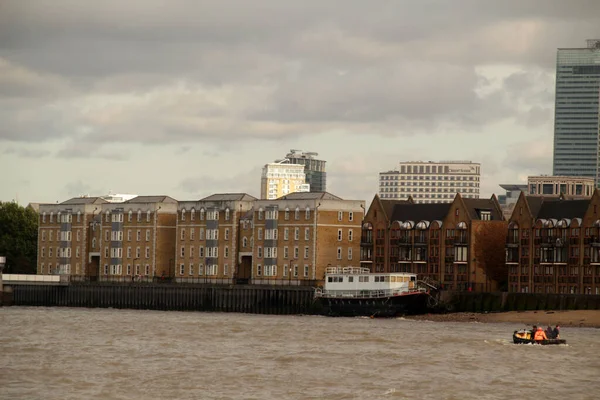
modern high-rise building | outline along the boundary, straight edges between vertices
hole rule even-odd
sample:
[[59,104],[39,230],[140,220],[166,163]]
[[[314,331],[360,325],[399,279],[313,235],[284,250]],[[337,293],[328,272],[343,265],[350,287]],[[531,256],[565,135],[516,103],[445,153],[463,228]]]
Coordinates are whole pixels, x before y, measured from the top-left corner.
[[285,159],[274,163],[269,163],[264,166],[262,170],[261,183],[261,199],[273,200],[285,195],[296,192],[310,192],[310,185],[306,183],[305,166],[300,164],[292,164],[289,160]]
[[304,170],[306,177],[306,183],[310,185],[310,192],[326,192],[326,174],[325,167],[326,161],[316,159],[315,157],[319,154],[315,152],[304,152],[301,150],[292,149],[285,157],[291,163],[304,165]]
[[560,175],[593,178],[597,186],[600,181],[600,156],[599,152],[600,140],[599,115],[600,85],[600,39],[587,40],[587,48],[561,48],[557,51],[554,140],[553,167],[553,175]]
[[469,161],[455,161],[427,162],[418,161],[414,162],[400,162],[397,170],[379,173],[379,196],[383,199],[406,199],[411,196],[415,203],[449,203],[454,200],[456,193],[460,193],[463,198],[479,198],[480,176],[480,164]]

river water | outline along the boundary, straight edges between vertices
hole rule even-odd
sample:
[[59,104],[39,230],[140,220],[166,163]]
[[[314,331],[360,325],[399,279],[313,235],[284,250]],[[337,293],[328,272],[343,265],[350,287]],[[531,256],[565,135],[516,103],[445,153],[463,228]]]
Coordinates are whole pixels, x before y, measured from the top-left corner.
[[563,328],[561,334],[570,344],[561,346],[512,345],[512,330],[522,327],[510,324],[447,323],[395,319],[335,318],[311,316],[280,316],[224,313],[172,312],[102,309],[10,307],[0,309],[0,399],[324,399],[600,399],[600,330],[583,328]]

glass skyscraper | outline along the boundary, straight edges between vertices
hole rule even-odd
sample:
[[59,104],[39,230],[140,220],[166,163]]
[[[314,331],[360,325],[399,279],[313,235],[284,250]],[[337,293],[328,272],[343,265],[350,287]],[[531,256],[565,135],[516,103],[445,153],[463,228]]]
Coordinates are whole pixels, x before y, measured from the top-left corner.
[[597,186],[600,182],[600,137],[599,114],[600,88],[600,40],[587,40],[587,48],[570,48],[558,49],[557,54],[555,108],[554,146],[553,159],[553,174],[565,176],[592,177]]

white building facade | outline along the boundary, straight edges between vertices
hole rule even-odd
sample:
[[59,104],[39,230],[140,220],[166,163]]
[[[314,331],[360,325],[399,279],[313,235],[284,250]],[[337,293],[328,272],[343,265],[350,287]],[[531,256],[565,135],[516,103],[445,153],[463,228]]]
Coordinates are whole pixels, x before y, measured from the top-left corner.
[[275,163],[269,163],[264,166],[262,170],[261,183],[261,199],[273,200],[291,193],[300,192],[310,192],[310,185],[306,183],[305,166],[300,164],[292,164],[287,160],[283,160]]
[[400,162],[396,170],[379,173],[379,198],[401,200],[410,197],[417,203],[448,203],[453,201],[456,193],[460,193],[463,198],[479,198],[480,186],[480,164],[469,161],[454,161],[426,162],[419,161],[415,162]]

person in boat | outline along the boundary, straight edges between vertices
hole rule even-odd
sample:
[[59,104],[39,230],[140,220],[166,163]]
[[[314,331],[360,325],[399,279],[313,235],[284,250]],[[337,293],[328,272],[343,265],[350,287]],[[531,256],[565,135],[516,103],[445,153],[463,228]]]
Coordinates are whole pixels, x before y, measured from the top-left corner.
[[552,339],[553,337],[553,330],[550,325],[548,325],[545,331],[547,338]]
[[552,339],[559,339],[560,337],[559,330],[560,328],[558,324],[557,324],[553,331],[552,337],[554,338]]
[[533,328],[530,333],[530,339],[533,339],[535,334],[537,330],[537,326],[535,325],[533,325]]
[[537,342],[543,341],[544,340],[548,340],[548,337],[547,337],[545,332],[541,326],[537,328],[537,329],[535,332],[534,337],[533,339]]

